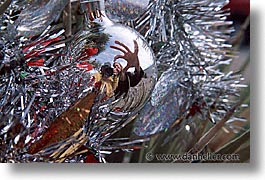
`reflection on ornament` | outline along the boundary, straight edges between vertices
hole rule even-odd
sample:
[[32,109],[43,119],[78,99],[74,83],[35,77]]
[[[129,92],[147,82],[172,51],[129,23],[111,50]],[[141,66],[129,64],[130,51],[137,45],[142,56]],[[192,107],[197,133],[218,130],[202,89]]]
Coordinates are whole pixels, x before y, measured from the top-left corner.
[[149,0],[105,0],[106,8],[106,13],[109,17],[112,20],[116,22],[122,22],[135,19],[145,11],[149,3]]
[[86,132],[89,136],[90,144],[94,149],[98,149],[101,144],[118,129],[123,127],[123,124],[130,120],[130,117],[138,112],[143,106],[150,95],[155,83],[157,74],[153,52],[146,42],[137,32],[132,29],[119,24],[116,24],[107,18],[104,9],[104,0],[97,1],[81,1],[81,8],[85,11],[87,26],[84,30],[77,34],[69,46],[69,51],[67,56],[64,60],[71,64],[76,64],[80,68],[87,68],[87,72],[90,76],[92,81],[90,87],[95,90],[98,94],[86,125]]

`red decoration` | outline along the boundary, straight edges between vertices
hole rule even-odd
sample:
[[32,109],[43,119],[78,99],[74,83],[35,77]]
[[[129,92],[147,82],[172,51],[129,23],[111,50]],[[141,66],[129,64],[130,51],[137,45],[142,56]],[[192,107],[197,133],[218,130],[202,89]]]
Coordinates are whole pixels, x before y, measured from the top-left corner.
[[25,55],[25,58],[29,58],[27,59],[38,56],[43,52],[46,50],[44,49],[40,49],[42,50],[34,50]]
[[86,62],[82,62],[80,63],[79,63],[76,65],[77,67],[82,69],[86,69],[86,71],[91,71],[93,69],[93,65],[89,64],[91,63]]
[[28,62],[27,63],[28,66],[44,66],[44,59],[42,58],[40,59]]
[[57,38],[53,38],[45,41],[40,44],[45,47],[49,45],[50,43],[61,40],[61,37],[55,37]]
[[44,40],[44,38],[41,39],[28,45],[24,46],[22,52],[25,53],[31,48],[34,46],[38,45],[39,44],[44,47],[48,46],[50,43],[61,40],[63,38],[59,37],[55,37],[57,38],[53,38],[48,40]]
[[85,48],[85,49],[77,59],[77,61],[80,61],[88,59],[92,56],[98,53],[98,49],[96,48]]

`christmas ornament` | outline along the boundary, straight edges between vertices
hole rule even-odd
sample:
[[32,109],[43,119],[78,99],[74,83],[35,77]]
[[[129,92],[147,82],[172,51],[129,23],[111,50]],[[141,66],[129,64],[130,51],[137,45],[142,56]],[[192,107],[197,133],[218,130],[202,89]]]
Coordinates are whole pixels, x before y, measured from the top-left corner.
[[[62,56],[61,61],[56,65],[64,67],[57,72],[54,70],[50,70],[49,75],[57,74],[60,80],[59,84],[66,95],[64,107],[65,111],[52,122],[41,138],[30,145],[28,152],[31,154],[39,153],[43,156],[50,152],[55,146],[51,144],[60,144],[63,139],[66,139],[85,124],[85,133],[87,133],[88,139],[87,145],[97,152],[101,151],[101,146],[104,141],[129,121],[131,116],[135,115],[145,103],[149,96],[156,80],[156,69],[152,51],[138,33],[124,26],[112,23],[105,15],[103,1],[81,1],[81,6],[86,12],[87,28],[74,36],[71,42],[67,47],[65,52],[66,56]],[[33,61],[28,65],[35,66],[39,66],[43,64],[42,60]],[[94,101],[93,105],[86,103],[88,99],[93,102]],[[68,124],[72,126],[71,130],[64,124]],[[67,130],[61,131],[62,127]],[[92,95],[95,91],[97,95]],[[77,99],[78,103],[74,103]],[[33,54],[28,54],[29,57]],[[123,58],[123,61],[118,60]]]
[[147,9],[149,2],[149,0],[105,0],[106,12],[107,16],[112,20],[116,22],[125,22],[131,20],[132,20],[138,17]]
[[[156,68],[152,50],[141,36],[132,29],[119,24],[114,23],[108,19],[105,13],[104,5],[104,1],[81,1],[81,7],[86,11],[87,24],[88,28],[75,36],[68,49],[69,55],[64,59],[70,63],[76,63],[87,62],[94,68],[89,72],[94,81],[91,87],[98,89],[99,93],[96,99],[86,125],[86,131],[89,137],[89,145],[95,149],[100,150],[100,145],[110,136],[120,128],[134,115],[142,108],[149,96],[156,80]],[[94,54],[87,53],[88,51],[97,49]]]

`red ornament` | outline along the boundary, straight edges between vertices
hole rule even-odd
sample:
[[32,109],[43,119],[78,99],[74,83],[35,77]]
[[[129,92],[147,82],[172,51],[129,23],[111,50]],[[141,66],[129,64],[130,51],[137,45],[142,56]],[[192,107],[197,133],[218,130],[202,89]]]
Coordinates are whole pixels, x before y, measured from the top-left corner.
[[98,53],[98,49],[96,48],[85,48],[85,49],[77,59],[77,61],[80,61],[88,59],[92,56]]
[[87,48],[86,51],[88,55],[92,56],[98,53],[98,48]]

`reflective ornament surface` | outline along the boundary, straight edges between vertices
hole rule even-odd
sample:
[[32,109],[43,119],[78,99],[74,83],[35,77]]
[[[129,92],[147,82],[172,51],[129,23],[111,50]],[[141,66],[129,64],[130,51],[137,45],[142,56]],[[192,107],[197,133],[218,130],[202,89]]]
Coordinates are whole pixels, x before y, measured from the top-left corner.
[[81,7],[86,12],[87,28],[76,35],[67,50],[68,54],[64,60],[71,64],[75,63],[77,67],[87,69],[85,77],[90,76],[90,84],[89,88],[98,93],[86,124],[86,131],[89,137],[90,146],[97,150],[102,143],[119,129],[129,122],[131,117],[137,113],[143,106],[149,97],[156,81],[157,73],[153,52],[146,42],[135,30],[113,22],[106,17],[104,10],[104,1],[81,1]]
[[106,13],[110,19],[116,22],[122,22],[130,20],[132,20],[138,17],[145,11],[148,6],[149,2],[149,0],[105,0]]

